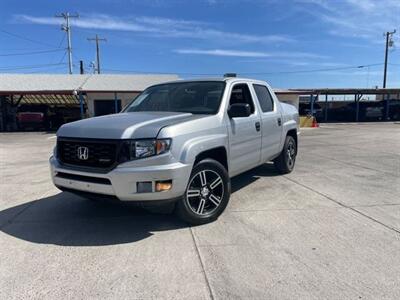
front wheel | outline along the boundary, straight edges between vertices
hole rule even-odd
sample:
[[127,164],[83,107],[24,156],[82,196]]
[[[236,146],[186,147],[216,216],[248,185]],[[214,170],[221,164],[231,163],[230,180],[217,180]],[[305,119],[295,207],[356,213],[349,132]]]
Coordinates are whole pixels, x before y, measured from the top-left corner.
[[224,166],[215,160],[209,159],[205,159],[196,164],[193,169],[191,174],[187,188],[183,197],[177,204],[176,211],[179,217],[190,224],[197,225],[211,222],[217,219],[220,214],[224,211],[228,203],[230,196],[230,181],[229,176]]
[[274,165],[278,172],[282,174],[287,174],[291,172],[294,168],[297,152],[297,146],[296,141],[292,136],[288,135],[286,137],[283,149],[281,153],[274,161]]

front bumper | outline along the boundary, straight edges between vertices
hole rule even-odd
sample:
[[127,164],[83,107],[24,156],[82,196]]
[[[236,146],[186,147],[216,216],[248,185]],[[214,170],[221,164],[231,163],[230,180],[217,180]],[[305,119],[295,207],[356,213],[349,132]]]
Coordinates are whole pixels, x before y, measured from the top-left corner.
[[[61,165],[53,155],[49,161],[50,163],[51,175],[53,182],[56,186],[70,190],[113,196],[123,201],[142,201],[167,200],[180,197],[184,194],[190,176],[191,166],[179,162],[163,165],[158,165],[123,167],[117,167],[106,174],[88,172],[67,168]],[[163,180],[172,180],[172,187],[169,191],[155,192],[155,181],[161,181]],[[137,182],[152,182],[153,186],[153,192],[141,193],[137,193]],[[97,178],[109,180],[110,184],[94,182],[100,180],[86,181],[79,180],[79,176],[83,176],[96,179]],[[56,175],[60,173],[75,175],[77,179],[65,178]]]

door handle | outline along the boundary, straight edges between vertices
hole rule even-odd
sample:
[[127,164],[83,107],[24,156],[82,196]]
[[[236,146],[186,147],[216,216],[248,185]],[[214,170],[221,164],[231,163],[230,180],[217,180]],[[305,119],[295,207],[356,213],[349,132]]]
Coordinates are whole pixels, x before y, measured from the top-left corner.
[[260,131],[261,125],[260,127],[260,122],[256,122],[255,125],[256,131]]
[[277,120],[278,126],[281,126],[282,124],[281,118],[278,118]]

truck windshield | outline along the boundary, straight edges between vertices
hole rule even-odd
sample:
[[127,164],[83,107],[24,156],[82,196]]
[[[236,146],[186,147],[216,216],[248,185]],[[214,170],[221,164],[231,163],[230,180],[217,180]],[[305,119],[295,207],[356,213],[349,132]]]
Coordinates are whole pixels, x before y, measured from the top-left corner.
[[220,81],[199,81],[197,82],[182,82],[163,84],[157,85],[149,88],[135,98],[123,111],[124,112],[162,111],[177,112],[185,112],[195,114],[215,114],[218,112],[226,82]]

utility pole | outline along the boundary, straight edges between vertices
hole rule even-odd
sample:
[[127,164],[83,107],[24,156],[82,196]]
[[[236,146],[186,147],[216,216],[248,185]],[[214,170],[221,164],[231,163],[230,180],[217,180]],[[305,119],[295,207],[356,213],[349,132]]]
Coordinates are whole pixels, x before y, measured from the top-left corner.
[[95,41],[96,43],[96,50],[97,66],[97,73],[100,74],[100,59],[99,42],[102,41],[108,41],[104,38],[98,38],[100,37],[96,34],[95,38],[87,38],[88,41]]
[[61,26],[62,31],[66,31],[67,37],[67,44],[68,42],[67,49],[69,61],[69,74],[73,74],[72,55],[71,36],[71,29],[70,22],[70,18],[79,18],[79,16],[78,14],[72,15],[67,12],[66,13],[62,13],[58,15],[57,15],[54,17],[65,18],[63,19],[67,22]]
[[386,41],[385,54],[384,71],[383,88],[386,88],[387,74],[388,56],[388,51],[389,47],[392,47],[393,43],[392,37],[396,32],[396,30],[391,31],[393,32],[386,32]]

